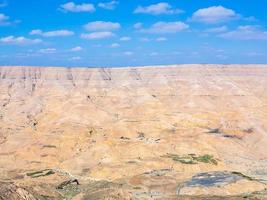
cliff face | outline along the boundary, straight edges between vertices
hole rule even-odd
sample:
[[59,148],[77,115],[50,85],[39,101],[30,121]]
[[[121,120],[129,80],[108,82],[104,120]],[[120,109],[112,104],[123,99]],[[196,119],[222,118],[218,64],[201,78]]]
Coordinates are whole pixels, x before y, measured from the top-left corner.
[[[179,195],[191,195],[192,199],[196,195],[239,195],[264,190],[267,177],[267,66],[259,65],[226,65],[222,66],[208,65],[181,65],[156,67],[99,69],[79,68],[6,67],[0,67],[0,181],[12,181],[18,187],[28,188],[30,197],[45,196],[56,199],[63,195],[67,198],[86,199],[96,194],[87,188],[96,188],[98,199],[104,199],[107,195],[114,199],[141,198],[175,198]],[[60,190],[55,187],[65,180],[77,179],[81,185],[72,184],[71,189]],[[72,192],[70,196],[66,197],[68,190]],[[265,195],[260,193],[254,195]]]

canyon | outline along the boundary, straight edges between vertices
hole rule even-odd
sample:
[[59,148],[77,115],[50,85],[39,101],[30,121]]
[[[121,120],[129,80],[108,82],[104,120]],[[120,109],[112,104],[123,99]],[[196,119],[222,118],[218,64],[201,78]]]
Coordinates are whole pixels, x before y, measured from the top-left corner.
[[92,68],[36,67],[4,66],[0,67],[0,199],[21,200],[72,199],[76,200],[91,199],[115,199],[119,200],[144,199],[267,199],[267,65],[214,65],[180,65],[113,68]]

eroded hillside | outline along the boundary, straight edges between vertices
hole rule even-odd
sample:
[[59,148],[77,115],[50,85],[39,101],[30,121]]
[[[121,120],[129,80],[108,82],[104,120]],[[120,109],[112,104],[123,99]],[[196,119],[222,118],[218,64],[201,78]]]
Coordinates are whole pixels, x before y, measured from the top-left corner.
[[0,67],[0,199],[137,199],[214,199],[227,198],[237,199],[245,197],[257,199],[267,199],[267,85],[267,66],[255,65],[225,65],[221,66],[209,65],[180,65],[156,67],[100,69],[76,68],[7,67]]

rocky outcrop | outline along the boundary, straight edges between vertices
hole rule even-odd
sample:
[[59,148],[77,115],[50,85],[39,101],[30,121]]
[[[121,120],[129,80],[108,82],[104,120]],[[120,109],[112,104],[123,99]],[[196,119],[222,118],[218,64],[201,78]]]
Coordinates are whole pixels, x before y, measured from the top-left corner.
[[37,200],[33,195],[23,188],[20,187],[14,184],[10,183],[8,183],[0,182],[0,200]]

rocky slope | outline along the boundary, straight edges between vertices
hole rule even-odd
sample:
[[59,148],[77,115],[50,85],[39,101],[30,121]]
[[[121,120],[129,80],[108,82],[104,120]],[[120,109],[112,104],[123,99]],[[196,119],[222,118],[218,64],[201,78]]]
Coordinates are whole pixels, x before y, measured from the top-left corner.
[[253,199],[267,199],[267,150],[267,66],[259,65],[181,65],[159,67],[98,69],[80,68],[4,67],[0,67],[0,199],[137,199],[220,199],[224,198],[237,199],[245,197]]

